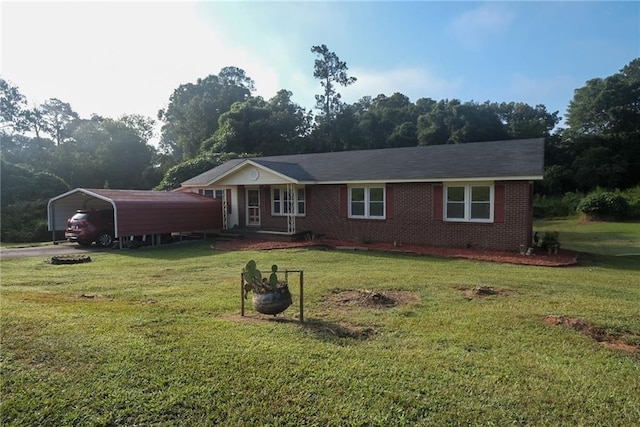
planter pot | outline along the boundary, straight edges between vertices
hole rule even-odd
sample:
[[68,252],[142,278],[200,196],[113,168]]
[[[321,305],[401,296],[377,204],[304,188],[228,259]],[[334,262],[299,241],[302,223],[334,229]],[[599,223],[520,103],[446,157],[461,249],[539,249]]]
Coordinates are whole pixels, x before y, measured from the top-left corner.
[[263,293],[253,292],[253,305],[255,310],[260,313],[265,314],[275,315],[280,313],[287,309],[292,303],[292,299],[291,294],[287,286],[285,286],[275,290]]

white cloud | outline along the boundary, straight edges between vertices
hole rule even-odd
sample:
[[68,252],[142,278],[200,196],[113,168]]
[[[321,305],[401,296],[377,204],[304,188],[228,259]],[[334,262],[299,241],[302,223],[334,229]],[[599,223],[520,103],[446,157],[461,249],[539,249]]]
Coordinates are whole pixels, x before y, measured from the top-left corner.
[[480,4],[477,8],[465,12],[460,15],[453,21],[449,27],[449,32],[463,44],[472,47],[477,47],[491,37],[505,33],[515,19],[515,13],[503,4],[490,2]]

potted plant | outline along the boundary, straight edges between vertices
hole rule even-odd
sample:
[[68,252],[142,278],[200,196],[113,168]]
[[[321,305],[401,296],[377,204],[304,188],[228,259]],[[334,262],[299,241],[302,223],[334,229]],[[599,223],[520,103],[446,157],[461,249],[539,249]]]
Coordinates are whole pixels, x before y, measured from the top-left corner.
[[556,231],[545,231],[541,241],[540,245],[543,250],[547,251],[548,254],[557,254],[560,246],[559,237],[559,233]]
[[279,281],[277,275],[278,267],[274,264],[271,268],[271,273],[268,279],[265,277],[263,278],[261,273],[258,269],[254,260],[250,260],[246,265],[242,272],[244,284],[244,297],[247,298],[249,292],[253,292],[253,306],[258,313],[275,315],[280,313],[287,309],[292,303],[292,298],[286,281]]

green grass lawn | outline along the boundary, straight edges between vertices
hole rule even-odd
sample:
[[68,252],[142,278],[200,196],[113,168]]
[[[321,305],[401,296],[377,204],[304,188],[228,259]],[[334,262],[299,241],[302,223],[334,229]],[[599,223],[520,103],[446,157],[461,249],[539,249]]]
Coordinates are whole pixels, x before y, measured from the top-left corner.
[[[5,426],[114,425],[315,425],[319,426],[370,425],[592,425],[631,426],[640,423],[640,354],[612,349],[575,330],[543,322],[546,315],[574,316],[627,344],[640,345],[640,264],[635,257],[593,256],[579,266],[562,268],[534,267],[384,253],[302,249],[249,252],[214,251],[206,241],[162,247],[92,254],[92,263],[53,266],[41,258],[7,259],[1,263],[1,424]],[[305,269],[305,326],[297,322],[298,284],[293,278],[294,305],[277,318],[257,316],[249,305],[246,318],[240,317],[239,271],[250,258],[264,271],[275,262],[283,269]],[[419,299],[388,309],[335,303],[339,291],[364,290],[404,290]],[[486,284],[505,293],[484,298],[467,299],[462,291]],[[565,230],[558,230],[564,247]]]
[[548,231],[559,231],[560,244],[564,247],[583,252],[603,255],[624,256],[640,256],[640,222],[585,222],[575,219],[563,219],[559,220],[553,220],[535,221],[534,230],[539,232]]

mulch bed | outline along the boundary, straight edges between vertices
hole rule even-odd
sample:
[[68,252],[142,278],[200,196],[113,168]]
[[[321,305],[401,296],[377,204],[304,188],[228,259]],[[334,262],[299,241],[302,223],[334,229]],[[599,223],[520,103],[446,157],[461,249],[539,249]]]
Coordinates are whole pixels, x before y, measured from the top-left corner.
[[540,251],[535,251],[532,255],[528,256],[517,253],[465,248],[454,248],[414,245],[395,246],[389,243],[371,243],[367,244],[357,242],[328,239],[288,242],[247,239],[237,239],[239,240],[216,242],[211,248],[219,250],[264,250],[283,249],[303,247],[325,247],[342,250],[354,250],[375,251],[458,258],[504,263],[554,267],[576,265],[578,257],[576,252],[560,249],[557,254],[550,255]]

